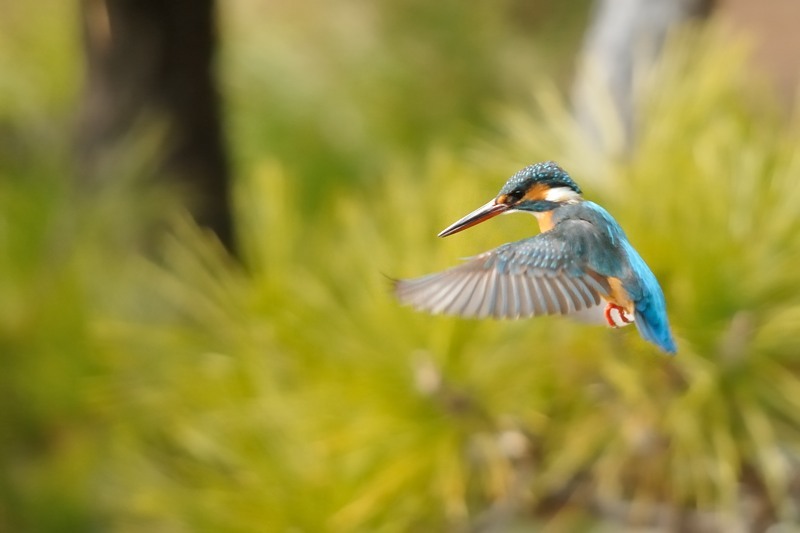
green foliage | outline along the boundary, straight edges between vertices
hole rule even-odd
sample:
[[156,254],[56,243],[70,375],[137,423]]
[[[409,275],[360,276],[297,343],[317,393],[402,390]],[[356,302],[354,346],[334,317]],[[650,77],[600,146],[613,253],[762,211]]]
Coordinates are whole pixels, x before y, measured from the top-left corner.
[[[162,531],[409,531],[548,527],[564,531],[666,519],[675,524],[707,519],[721,529],[753,520],[745,504],[763,505],[769,521],[797,522],[796,488],[800,392],[800,270],[791,267],[800,259],[798,124],[764,105],[767,94],[744,77],[744,53],[712,28],[673,42],[663,62],[641,77],[641,121],[635,147],[627,157],[607,157],[582,138],[556,90],[539,89],[535,106],[517,105],[505,112],[500,133],[483,135],[483,146],[470,150],[432,149],[421,162],[392,146],[371,182],[329,191],[309,214],[309,184],[294,158],[314,159],[313,145],[263,152],[261,130],[272,118],[247,88],[232,86],[239,181],[235,195],[244,266],[232,262],[212,238],[175,213],[155,258],[136,247],[155,217],[149,206],[166,200],[126,185],[76,206],[63,183],[64,147],[47,135],[42,157],[3,151],[4,174],[0,189],[0,336],[5,369],[0,375],[2,446],[0,529]],[[436,232],[495,193],[508,173],[534,160],[558,159],[586,189],[586,195],[610,208],[663,283],[680,351],[675,358],[663,357],[631,328],[610,331],[552,318],[515,322],[477,322],[425,316],[396,305],[386,276],[415,276],[452,265],[460,258],[533,232],[529,217],[505,217],[442,241]],[[138,154],[134,153],[113,172],[136,175]],[[13,125],[13,131],[30,144],[38,135]],[[400,125],[393,142],[402,147],[407,125]],[[359,169],[360,147],[347,164]],[[412,101],[386,112],[401,115]],[[307,164],[324,169],[325,157]]]
[[[250,168],[237,193],[247,274],[236,270],[188,228],[168,245],[164,266],[144,271],[143,289],[175,315],[160,335],[128,318],[103,331],[106,345],[122,351],[119,362],[147,360],[148,375],[125,393],[123,460],[114,461],[115,480],[123,480],[117,511],[143,523],[168,524],[178,516],[190,526],[248,531],[268,529],[401,531],[550,523],[552,527],[580,527],[595,508],[594,521],[651,521],[667,508],[675,520],[709,515],[715,524],[747,523],[754,518],[740,511],[746,497],[773,507],[776,519],[795,520],[790,491],[798,442],[800,383],[796,370],[799,273],[790,267],[800,253],[797,231],[796,128],[748,98],[740,77],[743,56],[710,31],[675,46],[647,81],[669,91],[643,91],[641,134],[632,158],[577,172],[589,195],[610,207],[663,281],[680,350],[676,358],[665,358],[632,330],[608,331],[556,319],[478,323],[417,314],[394,303],[385,276],[420,275],[497,244],[497,235],[530,234],[530,221],[508,218],[471,230],[470,238],[434,239],[436,231],[495,192],[505,177],[442,152],[431,154],[421,174],[398,163],[367,188],[330,195],[311,224],[305,223],[299,189],[280,163],[267,158]],[[580,157],[569,150],[586,145],[573,130],[572,144],[546,136],[568,117],[564,103],[546,110],[556,121],[516,117],[517,131],[492,142],[512,148],[539,134],[570,162]],[[526,163],[549,155],[529,151]],[[483,162],[491,161],[498,151],[485,150]]]
[[326,6],[312,0],[267,3],[242,0],[231,2],[224,13],[226,36],[220,69],[229,100],[231,136],[238,157],[250,166],[266,153],[276,155],[299,182],[310,206],[324,200],[331,185],[371,182],[395,157],[404,156],[416,162],[432,143],[459,146],[473,139],[478,129],[492,124],[491,107],[498,102],[519,101],[542,74],[563,79],[570,75],[573,50],[577,49],[590,0],[475,0],[466,8],[460,1],[392,0],[341,0]]

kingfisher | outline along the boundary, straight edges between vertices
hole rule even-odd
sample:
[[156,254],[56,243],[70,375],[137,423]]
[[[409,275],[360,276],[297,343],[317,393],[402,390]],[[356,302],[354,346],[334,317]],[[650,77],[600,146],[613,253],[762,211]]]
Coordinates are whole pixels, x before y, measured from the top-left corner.
[[616,328],[635,323],[641,336],[668,354],[675,354],[676,348],[670,329],[663,292],[654,274],[628,240],[622,228],[602,206],[583,198],[581,189],[565,170],[552,160],[527,166],[509,178],[496,197],[441,231],[439,237],[452,235],[501,214],[524,212],[533,214],[538,220],[540,233],[533,237],[505,244],[467,260],[462,264],[441,272],[395,282],[395,292],[400,301],[422,311],[471,318],[517,319],[545,315],[568,315],[585,322],[604,324]]

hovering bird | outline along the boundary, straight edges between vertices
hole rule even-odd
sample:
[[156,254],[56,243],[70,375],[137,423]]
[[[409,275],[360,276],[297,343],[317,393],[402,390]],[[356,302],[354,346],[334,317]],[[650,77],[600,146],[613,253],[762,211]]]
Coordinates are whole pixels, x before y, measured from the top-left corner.
[[669,354],[675,353],[676,347],[670,331],[663,292],[653,273],[629,242],[623,230],[607,211],[597,204],[583,199],[581,190],[566,172],[553,161],[530,165],[514,174],[505,184],[496,197],[443,230],[438,237],[449,236],[501,214],[526,211],[537,217],[541,233],[533,237],[506,244],[467,260],[464,264],[419,278],[396,281],[396,294],[400,301],[422,311],[476,318],[492,317],[513,319],[544,315],[570,315],[580,320],[620,327],[635,322],[641,336]]

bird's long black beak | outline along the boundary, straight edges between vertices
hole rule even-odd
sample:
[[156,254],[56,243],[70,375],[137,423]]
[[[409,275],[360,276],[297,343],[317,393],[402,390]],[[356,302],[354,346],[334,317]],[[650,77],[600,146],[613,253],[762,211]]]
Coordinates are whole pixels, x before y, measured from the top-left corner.
[[505,212],[509,209],[508,205],[496,202],[495,198],[489,202],[463,217],[439,233],[438,237],[445,237],[456,233],[478,224]]

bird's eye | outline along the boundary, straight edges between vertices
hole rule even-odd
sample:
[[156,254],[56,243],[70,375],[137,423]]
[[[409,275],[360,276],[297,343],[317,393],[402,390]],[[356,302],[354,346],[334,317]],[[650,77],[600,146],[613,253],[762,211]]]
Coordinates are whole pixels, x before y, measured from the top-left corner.
[[524,195],[524,191],[517,189],[510,192],[507,196],[508,200],[511,202],[515,203],[519,201]]

